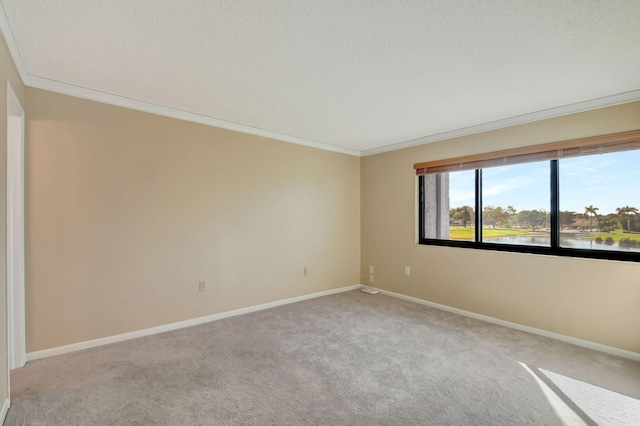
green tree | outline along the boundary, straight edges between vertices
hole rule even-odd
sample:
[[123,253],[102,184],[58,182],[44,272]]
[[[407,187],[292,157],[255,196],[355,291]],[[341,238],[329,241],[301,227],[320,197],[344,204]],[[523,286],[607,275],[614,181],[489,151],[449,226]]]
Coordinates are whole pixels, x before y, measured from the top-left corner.
[[612,232],[618,230],[623,228],[620,223],[621,221],[620,217],[613,213],[604,216],[600,215],[599,219],[600,229],[603,232]]
[[536,228],[543,226],[546,223],[548,214],[543,210],[523,210],[518,213],[518,217],[521,223],[528,225],[533,229],[531,230],[535,232]]
[[569,226],[575,222],[575,218],[576,212],[570,211],[561,211],[560,214],[560,223],[562,227],[566,227]]
[[508,229],[510,229],[513,227],[513,223],[516,217],[517,213],[517,211],[513,206],[509,205],[504,211],[506,219],[506,224]]
[[624,220],[626,219],[627,227],[627,231],[631,233],[631,222],[632,216],[634,216],[638,214],[638,209],[634,207],[631,207],[627,205],[627,206],[616,208],[616,212],[621,219]]
[[502,209],[499,207],[487,206],[483,208],[482,220],[483,224],[485,224],[495,229],[495,226],[500,217]]
[[540,209],[540,211],[539,211],[542,217],[542,222],[543,220],[542,226],[546,228],[550,228],[550,213],[544,209]]
[[463,226],[466,228],[468,223],[473,222],[473,213],[474,211],[472,207],[466,205],[452,209],[451,210],[451,216],[454,220],[458,220],[462,222]]
[[589,228],[592,229],[592,217],[595,216],[597,217],[597,211],[600,209],[592,205],[588,205],[590,206],[585,207],[585,211],[584,214],[589,217]]
[[495,208],[493,213],[496,224],[502,228],[510,228],[510,220],[511,216],[509,208],[514,209],[510,205],[507,209],[503,209],[503,208],[499,206]]
[[467,221],[465,223],[465,228],[467,222],[473,224],[475,221],[475,217],[474,208],[470,206],[466,205],[461,207],[462,214],[463,218],[463,221]]

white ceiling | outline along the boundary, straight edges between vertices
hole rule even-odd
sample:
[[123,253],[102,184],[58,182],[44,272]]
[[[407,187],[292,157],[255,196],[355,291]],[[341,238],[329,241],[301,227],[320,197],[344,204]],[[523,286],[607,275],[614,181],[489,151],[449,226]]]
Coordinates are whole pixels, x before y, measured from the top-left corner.
[[28,85],[295,142],[354,154],[371,153],[442,139],[446,137],[612,104],[640,99],[640,1],[586,0],[515,1],[511,0],[346,0],[192,0],[188,1],[154,0],[60,0],[54,1],[0,0],[4,13],[0,20],[12,53]]

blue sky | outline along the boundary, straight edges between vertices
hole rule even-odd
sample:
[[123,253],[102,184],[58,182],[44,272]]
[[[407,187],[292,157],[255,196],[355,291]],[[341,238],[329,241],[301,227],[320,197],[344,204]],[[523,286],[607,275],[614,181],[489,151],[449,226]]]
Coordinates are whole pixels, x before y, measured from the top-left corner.
[[[599,208],[598,214],[615,213],[615,208],[627,205],[640,209],[640,150],[579,157],[560,160],[560,209],[583,213],[586,206],[592,205]],[[516,210],[544,209],[549,211],[549,161],[502,167],[483,169],[483,201],[485,206],[489,205],[506,207],[511,204]],[[474,204],[474,171],[450,172],[450,187],[451,207]]]

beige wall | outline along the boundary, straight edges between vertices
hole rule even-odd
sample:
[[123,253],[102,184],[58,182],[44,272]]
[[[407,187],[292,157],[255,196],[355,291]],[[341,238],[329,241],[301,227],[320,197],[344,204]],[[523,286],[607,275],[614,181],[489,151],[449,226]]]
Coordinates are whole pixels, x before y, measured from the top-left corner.
[[[640,263],[594,260],[416,245],[416,180],[413,168],[414,163],[535,144],[640,129],[640,102],[628,104],[517,126],[470,136],[362,158],[361,166],[362,238],[361,281],[366,282],[369,264],[375,266],[376,285],[384,289],[492,317],[640,353]],[[410,277],[404,275],[404,265],[412,267]]]
[[[360,247],[360,158],[324,151],[115,107],[35,89],[26,88],[27,139],[26,152],[26,291],[27,353],[344,286],[359,283]],[[198,291],[198,280],[206,280],[208,289],[204,294]],[[303,266],[310,267],[310,275],[303,276]]]
[[[24,87],[10,54],[4,38],[0,32],[0,223],[6,224],[6,161],[7,131],[6,127],[7,121],[7,81],[9,81],[20,103],[24,106]],[[9,395],[8,385],[9,381],[7,365],[7,327],[6,294],[7,290],[6,281],[6,230],[4,224],[0,229],[0,285],[0,405]]]
[[[640,128],[640,102],[527,124],[379,155],[358,158],[156,116],[29,88],[25,92],[27,119],[26,173],[27,351],[32,352],[366,281],[368,264],[376,267],[376,287],[517,323],[625,349],[640,352],[640,336],[635,325],[640,322],[640,264],[415,245],[415,178],[412,165],[418,162]],[[207,280],[208,292],[197,292],[198,280]],[[412,266],[412,277],[403,275],[403,266]],[[303,276],[302,267],[309,266],[311,275]]]

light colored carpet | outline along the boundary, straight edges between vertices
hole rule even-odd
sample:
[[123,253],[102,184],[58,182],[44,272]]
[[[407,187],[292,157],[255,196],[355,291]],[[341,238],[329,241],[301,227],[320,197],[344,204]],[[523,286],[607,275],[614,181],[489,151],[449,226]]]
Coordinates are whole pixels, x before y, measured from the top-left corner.
[[485,425],[640,424],[640,410],[636,411],[640,393],[640,363],[635,362],[381,295],[370,296],[354,291],[306,301],[197,326],[28,363],[11,374],[12,402],[5,425]]

